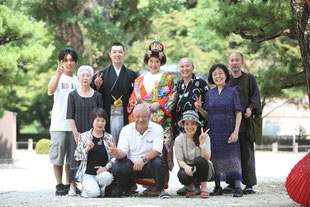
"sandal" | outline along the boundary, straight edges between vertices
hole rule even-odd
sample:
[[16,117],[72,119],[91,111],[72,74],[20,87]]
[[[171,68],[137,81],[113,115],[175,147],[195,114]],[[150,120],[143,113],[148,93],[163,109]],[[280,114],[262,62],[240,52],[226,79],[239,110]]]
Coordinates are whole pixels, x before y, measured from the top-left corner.
[[223,191],[221,187],[215,187],[213,191],[213,192],[210,193],[211,196],[216,196],[224,194],[223,193]]
[[233,184],[230,184],[224,188],[223,191],[224,194],[229,194],[234,193],[235,187]]
[[192,191],[188,191],[186,194],[186,198],[188,198],[195,197],[195,193],[193,189]]
[[208,192],[206,191],[201,191],[200,196],[200,198],[209,198],[210,196]]
[[243,194],[252,194],[256,193],[252,187],[246,186],[243,191]]

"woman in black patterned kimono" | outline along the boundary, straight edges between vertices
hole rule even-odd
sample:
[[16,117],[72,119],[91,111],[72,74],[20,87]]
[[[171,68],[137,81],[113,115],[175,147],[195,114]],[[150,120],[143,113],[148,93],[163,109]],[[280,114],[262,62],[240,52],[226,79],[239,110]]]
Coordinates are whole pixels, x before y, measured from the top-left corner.
[[[205,95],[208,90],[208,86],[205,80],[198,78],[193,74],[194,66],[193,61],[187,57],[183,57],[179,62],[179,71],[183,78],[177,84],[177,93],[176,106],[174,114],[174,137],[177,137],[183,130],[183,128],[180,128],[177,124],[178,121],[180,121],[184,112],[189,110],[193,110],[197,111],[194,105],[196,101],[196,97],[202,96],[202,101]],[[203,123],[205,119],[200,115],[199,120]]]

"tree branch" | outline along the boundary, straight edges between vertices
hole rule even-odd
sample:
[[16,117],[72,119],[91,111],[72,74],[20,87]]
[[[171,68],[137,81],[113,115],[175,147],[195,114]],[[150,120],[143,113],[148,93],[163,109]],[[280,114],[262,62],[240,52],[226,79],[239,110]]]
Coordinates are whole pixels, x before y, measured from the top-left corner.
[[306,86],[306,82],[299,82],[295,83],[287,84],[281,86],[281,89],[287,89],[300,86]]
[[281,36],[287,36],[291,34],[291,30],[290,29],[286,29],[270,35],[265,36],[259,35],[255,36],[249,35],[247,35],[239,29],[239,31],[233,33],[239,34],[242,38],[251,40],[251,41],[255,43],[259,43],[265,41],[274,39]]
[[16,36],[12,36],[10,37],[7,35],[1,36],[0,39],[0,45],[4,45],[5,44],[13,41],[17,41],[22,39],[31,37],[33,35],[29,34],[27,35],[25,35],[21,37]]
[[279,105],[275,107],[270,111],[261,118],[265,118],[266,117],[278,108],[279,108],[285,105],[286,104],[291,102],[294,98],[289,98],[291,99],[287,99],[286,101]]
[[14,80],[13,81],[9,79],[1,79],[0,86],[12,86],[20,84],[20,81]]
[[304,69],[303,71],[296,73],[290,76],[290,79],[294,78],[300,75],[304,75]]

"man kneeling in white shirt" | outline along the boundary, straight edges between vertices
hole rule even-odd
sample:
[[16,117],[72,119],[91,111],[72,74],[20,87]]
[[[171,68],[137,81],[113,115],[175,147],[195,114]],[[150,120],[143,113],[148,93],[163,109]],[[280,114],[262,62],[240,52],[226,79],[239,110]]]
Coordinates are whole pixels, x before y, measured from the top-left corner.
[[124,196],[130,196],[130,189],[134,183],[131,179],[136,178],[140,179],[145,178],[154,178],[155,180],[156,188],[161,198],[170,198],[170,196],[164,189],[164,164],[161,155],[163,147],[163,128],[159,125],[150,121],[150,112],[148,106],[139,103],[134,109],[133,115],[134,119],[134,122],[125,126],[121,131],[118,146],[116,149],[115,143],[110,143],[109,148],[110,154],[117,159],[117,163],[112,167],[112,173],[116,179],[117,179]]

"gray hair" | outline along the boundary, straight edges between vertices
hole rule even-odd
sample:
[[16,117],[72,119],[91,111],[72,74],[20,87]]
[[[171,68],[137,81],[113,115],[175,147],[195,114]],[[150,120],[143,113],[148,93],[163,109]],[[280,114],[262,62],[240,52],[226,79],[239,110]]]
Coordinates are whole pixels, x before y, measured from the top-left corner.
[[235,52],[230,53],[228,57],[228,60],[230,56],[234,53],[239,54],[241,57],[242,62],[244,59],[243,58],[243,54],[239,52],[235,51]]
[[192,59],[191,59],[187,57],[183,57],[179,62],[178,64],[179,64],[183,61],[188,61],[193,68],[194,66]]
[[78,77],[83,70],[88,70],[91,74],[92,77],[94,75],[94,71],[92,67],[88,65],[83,65],[79,67],[77,73]]

